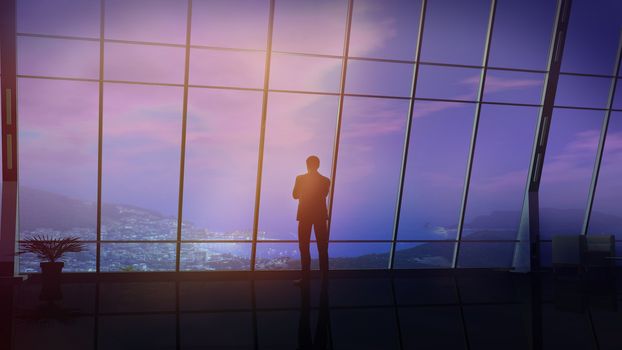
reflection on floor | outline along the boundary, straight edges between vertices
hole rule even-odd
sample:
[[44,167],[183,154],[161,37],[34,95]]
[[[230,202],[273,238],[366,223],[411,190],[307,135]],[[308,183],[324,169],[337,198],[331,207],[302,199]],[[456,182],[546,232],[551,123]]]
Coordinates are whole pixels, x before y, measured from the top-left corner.
[[398,274],[359,271],[334,275],[324,284],[315,278],[307,288],[292,285],[291,276],[274,273],[257,274],[254,278],[206,275],[190,278],[168,275],[146,280],[142,277],[102,278],[97,281],[67,281],[62,284],[61,294],[41,301],[41,284],[33,281],[2,287],[4,301],[12,299],[10,315],[1,315],[3,326],[10,326],[12,346],[2,343],[1,349],[290,349],[605,349],[622,349],[622,312],[619,308],[622,295],[616,285],[622,282],[622,274],[591,277],[541,275],[537,278],[508,272],[477,272],[471,271],[426,273],[417,271]]

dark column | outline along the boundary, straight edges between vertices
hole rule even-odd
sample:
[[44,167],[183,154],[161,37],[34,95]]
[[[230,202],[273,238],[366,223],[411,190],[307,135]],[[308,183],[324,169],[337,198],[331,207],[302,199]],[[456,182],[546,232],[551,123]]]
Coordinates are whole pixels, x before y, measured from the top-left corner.
[[557,9],[555,22],[550,46],[547,70],[548,72],[543,91],[542,100],[531,159],[529,174],[520,226],[517,236],[518,242],[515,249],[513,267],[518,271],[536,271],[540,269],[539,235],[539,188],[553,111],[564,47],[571,7],[572,0],[559,0]]
[[2,127],[2,173],[3,181],[0,226],[0,277],[13,276],[15,267],[14,261],[17,206],[17,129],[16,106],[16,59],[15,20],[15,0],[1,0],[0,5],[0,37],[1,59],[1,77],[2,119],[1,123]]

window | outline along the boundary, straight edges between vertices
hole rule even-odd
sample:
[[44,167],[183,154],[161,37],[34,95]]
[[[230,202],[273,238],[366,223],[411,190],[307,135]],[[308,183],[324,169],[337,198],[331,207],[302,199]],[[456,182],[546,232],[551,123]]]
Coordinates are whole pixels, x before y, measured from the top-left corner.
[[414,106],[413,121],[404,184],[398,240],[453,240],[457,238],[457,227],[463,190],[475,105],[465,103],[417,101]]
[[527,1],[498,1],[495,16],[495,21],[492,36],[489,64],[496,67],[542,70],[546,69],[551,36],[554,24],[556,1],[526,0]]
[[280,51],[334,55],[341,55],[343,50],[347,1],[343,0],[319,0],[311,2],[303,0],[294,0],[290,1],[277,1],[275,10],[274,27],[273,50]]
[[481,66],[490,9],[490,1],[470,0],[442,0],[442,1],[429,1],[426,17],[426,27],[424,31],[422,47],[422,61],[431,62],[476,65]]
[[588,234],[615,234],[618,240],[622,239],[622,232],[620,222],[622,222],[622,200],[621,196],[622,192],[621,184],[619,180],[622,173],[622,112],[614,112],[611,116],[604,148],[603,157],[597,185],[594,200],[590,221],[588,228]]
[[99,72],[99,44],[96,42],[60,39],[39,38],[35,37],[18,37],[17,42],[18,58],[18,74],[24,75],[54,77],[76,78],[97,79]]
[[238,91],[192,88],[189,92],[189,108],[186,137],[183,219],[182,238],[188,240],[248,240],[252,239],[253,216],[254,208],[262,95],[258,92]]
[[106,240],[167,240],[176,239],[179,181],[179,166],[181,131],[181,115],[182,89],[177,87],[146,86],[119,84],[104,84],[104,102],[102,166],[102,238]]
[[577,234],[581,232],[596,153],[604,112],[583,110],[556,109],[553,114],[547,149],[543,167],[540,191],[540,233],[541,239],[551,239],[553,235],[572,234]]
[[334,96],[327,96],[285,93],[270,93],[268,100],[268,111],[266,129],[261,198],[260,205],[259,230],[258,234],[260,239],[278,239],[297,240],[296,212],[297,204],[291,196],[296,176],[306,172],[306,158],[313,154],[320,158],[319,172],[330,178],[338,98]]
[[358,240],[392,240],[393,225],[404,143],[406,121],[408,116],[408,101],[387,99],[349,97],[344,101],[341,135],[335,181],[334,203],[331,222],[331,240],[347,239]]
[[26,33],[98,38],[100,31],[100,5],[99,1],[87,0],[61,0],[57,1],[37,0],[22,0],[16,1],[17,9],[17,33]]
[[484,105],[481,112],[466,211],[464,228],[462,235],[462,240],[516,240],[520,221],[536,125],[539,109],[530,107]]
[[[321,160],[320,172],[333,180],[330,253],[332,269],[388,268],[392,255],[394,268],[511,267],[539,113],[549,66],[549,52],[559,10],[555,1],[428,0],[424,13],[421,0],[327,0],[309,1],[227,0],[56,0],[19,0],[16,5],[20,180],[20,236],[26,237],[35,233],[76,234],[85,240],[88,250],[66,258],[67,271],[170,271],[299,269],[296,214],[297,202],[290,196],[296,176],[306,172],[305,158],[316,154]],[[543,249],[549,249],[552,235],[582,233],[590,190],[595,193],[588,234],[614,232],[621,222],[617,184],[617,143],[622,102],[622,87],[616,89],[597,189],[590,188],[613,78],[622,81],[615,69],[622,9],[616,1],[573,2],[540,189],[540,218]],[[36,271],[39,265],[31,256],[21,256],[22,271]],[[488,32],[490,37],[488,66],[482,68]],[[467,167],[473,169],[466,184]],[[421,56],[415,63],[418,43]]]
[[167,43],[182,44],[186,42],[187,1],[165,0],[105,0],[105,37],[110,39]]
[[[20,173],[19,192],[19,238],[26,238],[35,235],[44,235],[58,237],[69,235],[77,236],[85,240],[96,240],[97,198],[97,147],[98,125],[98,83],[20,78],[18,82],[18,105],[20,121],[19,135],[19,169]],[[93,271],[95,266],[94,246],[89,246],[89,251],[81,254],[68,254],[65,263],[68,271]],[[21,256],[21,271],[39,270],[38,261],[27,256]]]
[[399,0],[358,0],[354,2],[349,52],[349,56],[404,60],[414,60],[421,8],[421,1]]

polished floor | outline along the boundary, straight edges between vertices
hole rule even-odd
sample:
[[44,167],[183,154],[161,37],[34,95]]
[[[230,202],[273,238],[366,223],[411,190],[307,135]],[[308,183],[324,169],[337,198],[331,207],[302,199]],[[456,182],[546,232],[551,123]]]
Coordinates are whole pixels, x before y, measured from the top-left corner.
[[3,295],[11,300],[9,313],[2,316],[3,326],[9,327],[9,339],[5,337],[1,349],[317,349],[622,349],[622,274],[577,275],[544,273],[538,277],[504,272],[415,272],[410,273],[348,272],[331,275],[326,283],[314,278],[308,286],[293,286],[291,275],[268,273],[250,275],[152,275],[147,278],[133,274],[119,277],[75,278],[63,282],[60,291],[42,290],[42,283],[32,280],[11,286],[3,286]]

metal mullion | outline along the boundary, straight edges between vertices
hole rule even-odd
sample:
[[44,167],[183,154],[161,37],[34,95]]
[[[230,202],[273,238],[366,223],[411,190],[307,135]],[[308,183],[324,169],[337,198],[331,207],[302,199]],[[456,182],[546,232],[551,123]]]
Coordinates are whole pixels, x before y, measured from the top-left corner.
[[590,73],[567,72],[566,72],[560,72],[559,75],[572,76],[590,77],[597,78],[615,78],[617,73],[618,72],[614,72],[613,75],[596,74]]
[[[145,243],[152,244],[173,244],[177,242],[177,240],[101,240],[100,243],[105,244],[141,244]],[[183,243],[217,244],[227,243],[238,244],[249,244],[253,242],[250,240],[183,240]],[[351,240],[330,240],[330,242],[337,243],[392,243],[393,241],[389,239],[383,240]],[[458,240],[399,240],[399,242],[410,243],[456,243]],[[519,242],[519,240],[506,240],[502,239],[488,240],[472,240],[468,239],[463,242],[476,243],[486,242],[507,243]],[[261,244],[266,243],[298,243],[298,240],[292,240],[257,240],[257,242]],[[89,244],[94,244],[98,242],[97,240],[81,240],[81,242]],[[544,241],[552,241],[550,240],[541,240]],[[18,243],[22,243],[21,239]],[[315,240],[311,240],[311,242],[315,242]],[[622,240],[616,240],[621,242]]]
[[398,192],[396,203],[394,218],[394,225],[392,235],[392,243],[389,258],[389,269],[394,269],[394,264],[397,237],[398,233],[405,178],[408,157],[411,132],[413,119],[413,114],[416,92],[419,69],[419,63],[421,55],[423,35],[425,24],[425,17],[427,6],[427,0],[422,0],[420,12],[418,32],[416,41],[415,62],[411,87],[411,91],[403,149],[401,169],[400,172]]
[[55,80],[74,81],[91,82],[99,82],[100,80],[101,79],[81,78],[62,77],[50,76],[43,76],[29,75],[19,74],[15,76],[18,78],[36,79]]
[[346,93],[344,93],[344,96],[348,97],[352,97],[373,98],[385,99],[406,100],[410,100],[411,98],[407,96],[396,96],[384,95],[366,94]]
[[170,83],[147,82],[134,81],[116,80],[115,80],[105,80],[103,81],[107,83],[122,84],[136,85],[155,86],[159,86],[178,87],[182,87],[186,86],[184,84]]
[[413,99],[416,101],[424,101],[441,102],[460,103],[467,103],[474,104],[478,102],[471,100],[446,99],[442,98],[431,98],[421,97],[417,97]]
[[348,59],[351,60],[362,61],[375,62],[388,63],[409,64],[416,64],[416,60],[405,60],[393,59],[379,58],[369,57],[353,56],[349,56]]
[[311,57],[318,58],[339,59],[343,59],[343,56],[326,54],[311,53],[305,52],[280,51],[273,50],[272,53],[274,54],[278,54],[296,56]]
[[326,92],[312,91],[294,90],[274,89],[270,89],[267,91],[271,92],[280,93],[301,94],[312,95],[333,96],[339,96],[339,92]]
[[424,66],[436,66],[441,67],[462,68],[481,69],[484,67],[482,66],[474,65],[460,64],[450,63],[446,63],[427,61],[421,61],[420,64]]
[[471,178],[477,137],[482,105],[483,95],[485,87],[492,35],[496,11],[497,0],[491,0],[491,2],[486,39],[484,50],[481,75],[477,98],[475,114],[474,118],[466,172],[459,218],[457,230],[457,242],[454,251],[452,262],[452,268],[456,268],[458,260],[460,247],[460,242],[463,230]]
[[54,35],[46,34],[26,33],[22,33],[20,32],[15,34],[18,37],[28,37],[37,38],[56,39],[60,39],[80,41],[85,41],[100,42],[100,38],[83,37],[77,36]]
[[584,221],[581,233],[582,235],[586,235],[589,227],[596,189],[600,172],[607,134],[612,112],[612,108],[616,92],[618,79],[615,77],[622,63],[622,30],[621,32],[613,74],[615,76],[612,79],[607,105],[607,109],[601,130],[597,152],[596,160],[594,166],[589,192]]
[[180,48],[184,48],[188,45],[182,44],[166,43],[162,42],[140,41],[133,40],[115,39],[105,39],[103,40],[107,43],[112,43],[132,45],[152,46],[173,47]]
[[189,84],[188,87],[193,88],[214,89],[225,90],[246,91],[262,92],[264,90],[260,88],[256,88],[234,87],[225,86],[209,85],[203,85]]
[[528,69],[522,68],[512,68],[493,66],[488,66],[487,68],[488,70],[505,71],[515,72],[543,74],[549,73],[545,70]]
[[525,262],[520,260],[526,255],[531,269],[539,269],[539,190],[550,128],[554,108],[561,108],[554,105],[561,65],[572,0],[558,0],[547,59],[547,73],[542,91],[541,105],[536,126],[524,196],[519,229],[517,233],[517,240],[522,242],[526,241],[528,246],[526,254],[522,251],[526,249],[519,244],[515,246],[512,266],[516,269],[517,265],[522,264],[526,266]]
[[340,79],[339,95],[335,135],[333,150],[333,157],[331,167],[328,212],[328,236],[330,239],[330,235],[332,220],[332,213],[334,201],[334,195],[338,157],[340,139],[344,100],[345,94],[345,89],[349,51],[350,38],[352,22],[353,6],[354,5],[353,0],[348,0],[347,4],[346,23],[344,36],[343,55]]
[[263,166],[263,162],[265,143],[265,136],[267,113],[267,106],[268,100],[271,62],[273,30],[274,24],[275,0],[270,0],[269,7],[269,16],[267,32],[266,53],[265,60],[262,105],[260,135],[258,149],[258,158],[256,184],[255,202],[253,220],[252,243],[250,265],[250,271],[255,271],[256,251],[258,231],[259,215]]
[[185,56],[185,64],[183,94],[182,121],[180,156],[179,184],[178,199],[177,226],[176,252],[175,271],[179,272],[180,268],[180,262],[183,216],[183,199],[184,187],[185,165],[186,132],[187,128],[188,100],[188,93],[190,54],[192,7],[192,0],[187,0],[187,14],[186,33]]
[[191,43],[190,48],[195,49],[207,50],[224,51],[245,52],[261,52],[265,53],[265,50],[261,49],[239,48],[228,47],[214,46],[204,45],[192,44]]
[[607,108],[593,107],[570,106],[559,105],[554,105],[553,108],[556,109],[566,109],[581,110],[600,111],[607,111]]
[[103,147],[103,114],[104,92],[104,51],[105,47],[104,43],[105,25],[105,0],[100,0],[100,24],[99,47],[100,51],[99,56],[98,98],[98,148],[97,171],[97,196],[96,231],[96,273],[101,273],[101,235],[102,213],[102,193]]

